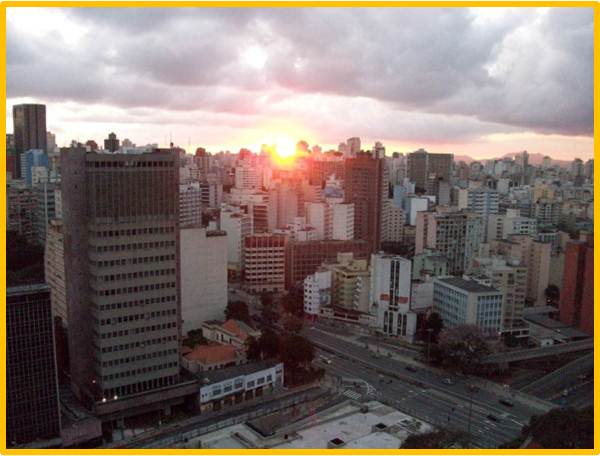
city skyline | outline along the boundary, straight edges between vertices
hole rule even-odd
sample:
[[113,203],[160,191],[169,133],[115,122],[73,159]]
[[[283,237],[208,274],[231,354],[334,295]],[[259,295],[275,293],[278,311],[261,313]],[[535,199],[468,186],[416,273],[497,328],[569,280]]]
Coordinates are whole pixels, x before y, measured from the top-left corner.
[[[379,139],[390,152],[409,152],[419,148],[480,159],[495,158],[525,150],[561,160],[593,158],[593,15],[591,9],[464,9],[440,10],[396,9],[242,10],[184,9],[150,10],[111,9],[9,8],[7,15],[7,128],[11,131],[13,103],[34,102],[48,104],[48,129],[56,134],[58,145],[67,145],[71,140],[104,139],[111,130],[140,144],[172,142],[191,150],[201,146],[211,151],[249,149],[258,152],[261,144],[292,144],[302,139],[328,150],[351,136],[360,136],[366,149]],[[322,42],[327,42],[332,55],[323,52]],[[142,42],[148,52],[137,52]],[[90,47],[100,41],[106,45]]]

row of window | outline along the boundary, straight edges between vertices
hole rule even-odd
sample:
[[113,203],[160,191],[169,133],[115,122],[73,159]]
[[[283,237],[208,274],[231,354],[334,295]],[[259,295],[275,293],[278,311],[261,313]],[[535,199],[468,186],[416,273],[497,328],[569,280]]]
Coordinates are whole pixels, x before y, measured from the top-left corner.
[[95,294],[98,296],[108,296],[124,294],[133,293],[170,288],[176,288],[176,282],[167,282],[165,283],[161,283],[139,286],[123,288],[119,288],[107,290],[95,290]]
[[154,325],[123,330],[114,331],[105,333],[99,335],[101,339],[107,339],[115,337],[120,337],[129,335],[133,334],[137,334],[171,328],[176,328],[176,322],[171,323],[166,323],[158,325]]
[[167,309],[169,310],[156,311],[139,314],[133,314],[120,317],[116,317],[105,319],[101,319],[100,322],[101,326],[126,322],[133,321],[162,317],[170,315],[176,315],[176,309]]
[[105,267],[122,266],[136,264],[154,263],[158,262],[175,260],[175,255],[174,254],[168,255],[153,256],[132,258],[111,260],[99,261],[89,261],[93,266],[100,267]]
[[177,349],[170,349],[161,351],[149,353],[128,357],[105,361],[102,362],[102,367],[109,367],[116,366],[142,360],[165,356],[175,354],[177,353]]
[[104,311],[120,309],[124,309],[130,307],[143,306],[158,303],[173,302],[176,300],[176,296],[161,296],[163,297],[158,297],[142,299],[135,300],[116,303],[107,304],[99,305],[98,307],[100,311]]
[[145,249],[158,248],[175,247],[175,241],[161,241],[159,242],[148,242],[128,244],[120,244],[101,246],[92,247],[92,251],[99,253],[106,252],[110,252]]
[[94,168],[127,168],[131,167],[140,168],[152,168],[156,167],[163,168],[171,168],[175,165],[173,161],[147,161],[129,160],[127,161],[93,161],[87,163],[87,167]]
[[99,238],[107,237],[130,236],[142,235],[151,234],[162,234],[173,233],[176,229],[173,227],[160,227],[156,228],[151,228],[129,229],[118,230],[96,231],[92,231],[92,235]]
[[98,281],[106,281],[104,282],[112,281],[127,280],[140,278],[160,276],[176,274],[175,268],[167,268],[169,269],[152,270],[146,271],[142,271],[127,273],[106,275],[97,277]]
[[[143,348],[148,345],[163,344],[168,342],[177,340],[177,335],[164,337],[145,340],[144,342],[137,342],[124,344],[114,345],[115,346],[102,347],[101,352],[106,353],[128,350],[136,348]],[[96,346],[96,350],[100,348]]]
[[145,367],[141,368],[107,375],[102,377],[103,381],[106,381],[143,374],[168,368],[177,367],[177,362],[170,362],[157,365]]

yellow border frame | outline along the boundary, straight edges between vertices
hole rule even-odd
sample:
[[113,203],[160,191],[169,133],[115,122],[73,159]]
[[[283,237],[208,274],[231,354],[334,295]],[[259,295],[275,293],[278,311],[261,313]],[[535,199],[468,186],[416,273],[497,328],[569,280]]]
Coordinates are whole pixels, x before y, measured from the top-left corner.
[[[9,1],[0,3],[0,21],[3,31],[0,35],[0,78],[2,82],[1,112],[6,112],[6,8],[12,7],[175,7],[234,8],[251,8],[346,7],[491,7],[586,7],[594,9],[594,156],[596,160],[599,142],[596,134],[600,128],[598,90],[600,30],[600,3],[594,1],[536,0],[517,1],[513,0],[470,1],[464,0],[401,1],[361,0],[320,1],[310,0],[277,0],[269,1],[259,0],[237,1],[184,1],[178,0],[171,2],[162,0],[118,1],[107,0],[77,1],[52,0],[48,1]],[[512,454],[535,455],[591,455],[600,454],[600,430],[598,424],[600,416],[598,394],[594,395],[594,449],[456,449],[418,450],[374,449],[249,449],[245,450],[227,449],[11,449],[5,448],[6,434],[5,419],[0,419],[0,454],[13,455],[62,455],[143,454],[154,455],[177,454],[202,455],[277,454],[303,455],[340,454],[416,454],[420,455],[431,454],[450,455],[463,454],[482,455],[486,454],[503,455]],[[0,417],[6,418],[6,332],[6,293],[1,296],[0,315],[2,337],[0,337]],[[6,160],[2,158],[0,168],[0,182],[1,186],[0,212],[6,214]],[[0,258],[0,284],[6,291],[6,254]],[[594,383],[598,385],[598,342],[594,341]],[[2,122],[0,134],[0,146],[6,151],[6,123]],[[594,252],[595,282],[600,278],[600,257]],[[0,236],[0,252],[6,252],[6,236]],[[600,290],[594,288],[594,303],[600,302]],[[599,327],[600,317],[596,311],[593,319],[595,328]],[[600,227],[597,216],[594,221],[594,232]],[[5,233],[6,217],[2,217],[1,227]],[[594,212],[598,212],[599,203],[594,201]],[[595,176],[600,166],[595,159]],[[595,180],[594,193],[598,186]]]

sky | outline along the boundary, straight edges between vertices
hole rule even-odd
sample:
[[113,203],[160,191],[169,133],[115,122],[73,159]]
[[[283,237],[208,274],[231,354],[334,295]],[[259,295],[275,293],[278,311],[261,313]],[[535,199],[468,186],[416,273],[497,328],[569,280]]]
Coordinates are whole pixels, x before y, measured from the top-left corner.
[[388,152],[408,152],[420,148],[483,159],[526,150],[564,160],[593,158],[593,10],[588,8],[399,8],[229,9],[177,8],[161,9],[105,8],[20,8],[7,8],[7,131],[12,131],[12,104],[36,101],[47,105],[47,128],[56,134],[58,145],[66,145],[73,139],[102,141],[112,131],[139,144],[173,142],[192,151],[200,145],[211,151],[249,149],[258,151],[261,144],[277,144],[284,148],[300,139],[327,149],[352,136],[361,137],[364,149],[381,140]]

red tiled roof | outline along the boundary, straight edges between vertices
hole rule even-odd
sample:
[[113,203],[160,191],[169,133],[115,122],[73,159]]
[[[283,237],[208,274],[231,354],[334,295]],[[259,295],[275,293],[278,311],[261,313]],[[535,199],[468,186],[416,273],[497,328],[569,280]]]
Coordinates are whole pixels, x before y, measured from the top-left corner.
[[237,358],[236,354],[237,350],[234,346],[227,344],[213,344],[211,345],[200,345],[198,346],[190,352],[184,355],[187,360],[194,361],[199,361],[204,364],[211,364],[221,362],[235,361]]

